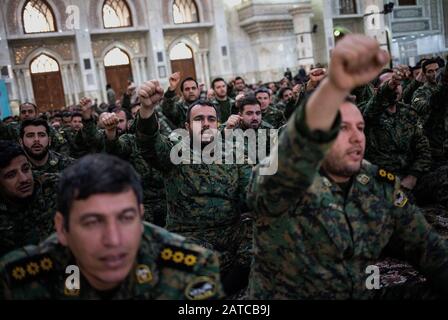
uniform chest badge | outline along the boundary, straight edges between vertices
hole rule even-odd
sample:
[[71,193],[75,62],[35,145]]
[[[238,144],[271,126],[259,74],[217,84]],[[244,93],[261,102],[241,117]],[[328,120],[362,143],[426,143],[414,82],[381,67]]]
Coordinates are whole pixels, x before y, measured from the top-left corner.
[[52,166],[54,166],[59,162],[56,160],[50,160],[49,164]]
[[362,184],[365,185],[367,185],[369,183],[370,179],[367,175],[363,174],[357,176],[357,181]]
[[135,272],[136,278],[139,284],[149,283],[152,281],[153,277],[152,273],[150,269],[147,265],[138,265],[135,270]]
[[395,198],[394,205],[401,208],[405,206],[407,204],[408,200],[407,196],[406,195],[402,190],[397,190],[395,194]]
[[325,177],[324,176],[323,181],[324,186],[325,186],[329,188],[332,186],[331,182]]
[[209,277],[204,276],[198,277],[191,281],[187,286],[185,290],[185,295],[188,300],[203,300],[211,298],[215,296],[217,291],[217,286],[215,280]]

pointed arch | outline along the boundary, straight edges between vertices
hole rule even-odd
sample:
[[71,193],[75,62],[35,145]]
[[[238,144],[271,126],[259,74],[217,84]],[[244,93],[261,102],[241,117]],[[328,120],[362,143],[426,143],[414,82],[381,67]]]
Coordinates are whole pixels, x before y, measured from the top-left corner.
[[174,24],[178,24],[199,23],[200,19],[199,9],[197,4],[195,0],[174,0],[172,3],[172,17]]
[[57,30],[56,18],[53,10],[49,3],[45,0],[29,0],[24,3],[21,14],[23,29],[25,34],[37,33],[56,32]]
[[132,12],[126,0],[105,0],[103,4],[102,9],[103,27],[107,29],[108,28],[117,28],[130,27],[133,25]]

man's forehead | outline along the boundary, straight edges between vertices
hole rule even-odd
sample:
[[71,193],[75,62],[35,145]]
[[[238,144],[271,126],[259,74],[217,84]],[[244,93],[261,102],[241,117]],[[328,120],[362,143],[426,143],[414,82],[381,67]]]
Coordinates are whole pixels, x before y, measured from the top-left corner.
[[433,69],[439,69],[439,65],[437,63],[433,63],[428,65],[427,64],[426,70]]
[[364,120],[362,115],[360,111],[356,105],[350,102],[346,102],[340,107],[341,117],[341,121],[347,123],[356,123],[356,124],[360,123],[364,123]]
[[31,125],[30,125],[26,127],[25,126],[24,131],[25,133],[30,132],[46,132],[46,128],[42,125],[37,126]]
[[195,82],[193,80],[189,80],[185,82],[184,85],[184,89],[188,87],[188,88],[195,87],[197,86]]
[[261,111],[261,109],[260,105],[256,104],[249,104],[244,106],[244,112],[255,111]]
[[215,108],[212,107],[207,105],[195,105],[191,110],[191,115],[192,117],[200,115],[211,115],[216,116],[216,112]]
[[6,167],[2,169],[0,169],[0,173],[1,171],[2,173],[10,170],[14,168],[15,167],[20,167],[24,164],[28,163],[28,159],[24,155],[20,155],[11,160],[10,164]]

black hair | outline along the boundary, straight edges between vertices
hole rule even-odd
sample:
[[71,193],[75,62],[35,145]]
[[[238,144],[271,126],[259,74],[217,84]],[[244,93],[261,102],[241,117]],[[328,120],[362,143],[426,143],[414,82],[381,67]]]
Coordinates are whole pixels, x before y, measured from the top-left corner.
[[429,60],[425,60],[422,64],[422,69],[425,74],[426,72],[427,65],[428,66],[432,64],[437,64],[439,65],[436,59],[427,59]]
[[11,161],[21,155],[25,156],[25,153],[18,143],[15,142],[10,140],[0,140],[0,169],[3,169],[10,165]]
[[133,119],[131,114],[128,110],[116,107],[110,111],[114,113],[124,112],[125,114],[126,120],[128,121]]
[[25,120],[21,123],[20,130],[20,136],[23,140],[25,129],[26,127],[31,126],[41,126],[45,127],[45,129],[48,136],[50,133],[50,132],[49,126],[46,120],[38,118],[34,119],[31,119]]
[[256,105],[254,104],[261,106],[259,102],[254,94],[247,94],[249,95],[245,95],[238,103],[238,107],[241,114],[242,113],[244,112],[244,107],[247,105]]
[[94,195],[109,193],[116,194],[124,192],[130,189],[135,193],[139,206],[143,202],[143,191],[140,177],[130,163],[115,156],[104,154],[91,154],[80,159],[74,164],[63,171],[60,178],[57,199],[57,210],[63,215],[65,229],[69,231],[69,216],[71,208],[75,200],[84,200]]
[[238,80],[242,80],[245,85],[245,82],[243,78],[239,76],[237,76],[234,81],[236,82]]
[[107,84],[106,87],[106,89],[108,89],[112,88],[111,84]]
[[283,93],[284,95],[285,91],[289,90],[292,91],[292,88],[290,87],[286,87],[282,88],[279,90],[278,97],[280,97],[280,99],[283,99]]
[[78,112],[75,112],[71,114],[71,120],[73,120],[73,118],[78,117],[82,118],[82,114]]
[[20,104],[19,108],[20,112],[24,106],[29,105],[33,107],[37,114],[37,105],[36,105],[33,103],[29,102],[25,102],[25,103]]
[[184,84],[188,81],[194,81],[197,87],[199,88],[198,82],[193,78],[192,77],[189,77],[185,78],[181,83],[181,85],[180,88],[182,92],[184,88]]
[[211,86],[213,90],[215,87],[215,83],[222,81],[223,82],[227,85],[226,81],[222,78],[221,77],[217,77],[219,78],[216,78],[213,80]]
[[270,97],[271,95],[271,93],[268,88],[264,87],[262,87],[258,88],[255,92],[255,96],[259,94],[260,93],[267,93]]
[[218,120],[220,115],[218,108],[211,102],[207,100],[201,99],[199,99],[192,103],[189,107],[186,114],[186,122],[190,122],[191,111],[194,107],[198,105],[211,107],[215,109]]

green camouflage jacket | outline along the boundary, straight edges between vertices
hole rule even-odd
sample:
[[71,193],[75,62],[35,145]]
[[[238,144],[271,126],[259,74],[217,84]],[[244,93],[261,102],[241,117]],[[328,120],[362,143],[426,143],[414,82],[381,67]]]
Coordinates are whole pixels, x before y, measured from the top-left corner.
[[232,256],[237,251],[242,235],[239,229],[243,213],[247,212],[245,197],[251,167],[247,165],[207,164],[173,164],[170,157],[171,150],[178,142],[174,143],[159,133],[156,116],[154,115],[148,119],[138,119],[137,143],[145,160],[163,173],[166,191],[168,212],[166,228],[171,231],[185,236],[196,241],[202,245]]
[[271,104],[262,114],[262,120],[270,124],[273,128],[277,129],[283,125],[286,121],[285,117],[282,111],[281,111]]
[[[223,297],[223,293],[220,282],[218,259],[216,255],[210,251],[193,244],[186,242],[184,238],[152,225],[144,223],[144,231],[135,263],[129,275],[119,287],[107,298],[112,299],[140,300],[159,299],[170,300],[187,299],[194,300],[215,299]],[[68,249],[59,244],[56,235],[53,235],[37,246],[29,246],[10,253],[0,260],[0,299],[27,300],[39,299],[82,300],[96,300],[104,298],[104,294],[94,289],[80,273],[80,288],[68,290],[65,285],[66,280],[70,273],[66,274],[66,268],[71,265],[76,265],[76,261]]]
[[404,193],[399,188],[399,181],[393,174],[364,162],[359,173],[353,177],[347,197],[338,185],[330,181],[319,169],[322,161],[337,136],[340,120],[339,116],[329,132],[311,131],[306,124],[305,112],[303,108],[292,116],[285,131],[280,137],[278,148],[278,171],[276,175],[262,176],[257,173],[263,165],[257,166],[251,179],[249,197],[256,211],[254,238],[254,257],[249,284],[250,299],[356,299],[371,298],[376,290],[368,290],[366,286],[367,277],[373,273],[365,273],[368,267],[375,264],[386,249],[392,256],[398,255],[407,259],[435,284],[448,294],[448,244],[429,226],[420,210],[408,202]]
[[371,162],[401,176],[411,175],[418,177],[430,170],[431,164],[431,155],[428,140],[424,134],[422,125],[419,118],[409,105],[405,105],[400,102],[396,104],[397,110],[395,113],[388,112],[387,108],[395,103],[395,92],[386,85],[380,88],[378,92],[367,104],[364,109],[363,113],[366,124],[366,153],[365,158]]
[[54,231],[53,220],[56,206],[57,186],[59,179],[58,175],[54,174],[46,174],[40,175],[35,172],[34,179],[34,193],[29,199],[12,201],[0,195],[0,233],[1,237],[0,246],[0,256],[1,256],[14,249],[30,244],[37,244],[48,236]]
[[437,88],[437,85],[433,85],[427,82],[424,85],[419,87],[415,92],[412,99],[412,106],[416,111],[420,117],[423,125],[425,125],[430,113],[431,105],[431,98]]
[[145,220],[152,223],[163,226],[165,225],[166,209],[166,196],[163,179],[161,173],[144,160],[138,148],[135,135],[129,134],[124,134],[112,141],[106,139],[104,134],[105,152],[119,157],[130,162],[131,164],[140,175],[142,179],[144,197],[145,215]]
[[50,150],[49,152],[49,156],[48,160],[44,165],[39,167],[32,164],[31,160],[30,163],[32,166],[33,171],[39,171],[43,173],[59,173],[74,163],[75,159],[66,156]]
[[186,115],[189,105],[184,101],[179,99],[175,91],[168,90],[165,92],[163,101],[161,105],[162,112],[171,123],[177,128],[184,128],[186,120]]

